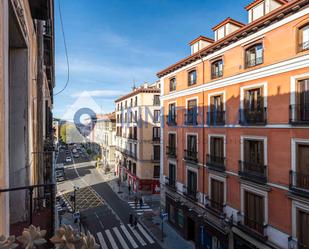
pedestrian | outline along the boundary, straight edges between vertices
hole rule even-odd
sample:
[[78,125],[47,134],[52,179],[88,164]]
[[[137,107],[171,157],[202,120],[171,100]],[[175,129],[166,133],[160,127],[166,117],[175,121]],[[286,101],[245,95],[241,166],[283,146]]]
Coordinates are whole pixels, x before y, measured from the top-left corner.
[[130,196],[131,190],[131,185],[129,183],[128,187],[128,191]]
[[143,201],[142,196],[139,200],[140,208],[141,209],[143,205]]
[[130,213],[129,218],[129,222],[132,227],[133,225],[133,217],[132,213]]
[[135,216],[134,223],[134,228],[137,228],[137,222],[138,224],[137,220],[138,220],[137,216]]
[[134,199],[135,209],[137,209],[138,202],[138,198],[137,199],[136,195]]

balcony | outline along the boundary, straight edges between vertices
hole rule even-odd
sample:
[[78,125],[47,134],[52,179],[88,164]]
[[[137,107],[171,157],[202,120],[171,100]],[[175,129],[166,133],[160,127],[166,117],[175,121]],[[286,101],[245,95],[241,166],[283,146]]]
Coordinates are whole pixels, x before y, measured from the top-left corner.
[[166,153],[168,156],[168,157],[172,158],[176,158],[177,156],[176,151],[176,147],[174,147],[166,146]]
[[295,125],[309,125],[309,103],[305,103],[301,104],[297,104],[291,105],[289,106],[290,114],[289,120],[290,124]]
[[175,179],[169,178],[170,177],[165,177],[165,185],[170,189],[174,191],[176,190],[176,183]]
[[197,163],[198,161],[198,153],[195,151],[188,150],[184,150],[184,159],[189,161]]
[[151,156],[151,160],[153,163],[157,163],[160,162],[160,154],[158,155],[156,154]]
[[198,124],[197,120],[197,116],[198,116],[197,112],[189,112],[185,113],[185,124],[188,125],[196,125]]
[[298,51],[301,52],[308,50],[309,50],[309,41],[305,41],[307,42],[300,43],[298,47]]
[[212,71],[211,74],[211,79],[215,79],[219,78],[223,76],[223,70],[214,70],[216,71]]
[[292,193],[294,193],[300,195],[304,197],[309,197],[309,176],[308,174],[304,174],[300,172],[290,171],[290,180],[289,187]]
[[210,169],[222,172],[224,172],[226,168],[225,167],[225,157],[220,157],[212,155],[207,154],[206,159],[206,164],[208,167]]
[[225,217],[224,213],[224,209],[225,205],[222,203],[220,203],[214,200],[210,199],[207,196],[207,199],[205,205],[206,208],[212,211],[218,215],[223,217],[224,215]]
[[166,115],[166,124],[169,126],[173,126],[177,125],[176,120],[176,114],[168,114],[170,115]]
[[249,218],[248,216],[244,215],[243,215],[239,212],[238,211],[237,218],[237,224],[240,229],[246,233],[250,234],[251,236],[256,238],[257,239],[265,241],[268,239],[267,234],[267,225],[263,224],[263,222],[257,221]]
[[265,165],[254,163],[253,162],[239,161],[239,175],[240,177],[257,183],[264,184],[267,182],[267,166]]
[[263,56],[259,56],[261,57],[256,57],[253,59],[246,59],[245,64],[245,68],[248,68],[253,67],[259,65],[263,63]]
[[216,126],[225,125],[225,111],[209,111],[211,112],[207,112],[207,122],[209,126]]
[[158,136],[152,138],[153,143],[154,142],[160,142],[160,137],[156,137]]
[[195,202],[197,202],[198,198],[197,197],[197,193],[196,189],[192,189],[187,187],[187,186],[184,185],[183,188],[183,194],[189,199]]
[[256,109],[250,109],[248,108],[239,110],[239,118],[240,116],[239,123],[242,125],[265,125],[267,122],[267,109],[265,106],[264,108]]

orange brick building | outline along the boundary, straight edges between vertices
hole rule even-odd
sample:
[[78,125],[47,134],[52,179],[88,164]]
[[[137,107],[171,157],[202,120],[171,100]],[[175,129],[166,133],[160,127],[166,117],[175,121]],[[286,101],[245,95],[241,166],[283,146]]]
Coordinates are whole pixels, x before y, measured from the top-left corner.
[[309,53],[309,1],[301,0],[288,1],[282,0],[257,0],[245,7],[248,14],[248,25],[228,18],[214,27],[214,39],[201,36],[191,42],[191,55],[158,73],[161,86],[161,100],[163,104],[165,121],[161,133],[162,142],[161,157],[162,182],[164,189],[162,201],[169,215],[169,222],[186,238],[195,242],[197,248],[294,248],[309,248]]

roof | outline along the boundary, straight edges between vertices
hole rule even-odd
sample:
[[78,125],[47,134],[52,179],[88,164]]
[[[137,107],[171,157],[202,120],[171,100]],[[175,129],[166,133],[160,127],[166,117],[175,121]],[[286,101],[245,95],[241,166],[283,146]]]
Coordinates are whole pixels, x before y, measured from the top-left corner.
[[189,43],[189,45],[192,45],[197,42],[201,40],[211,43],[215,42],[214,41],[213,39],[200,35],[200,36],[196,38]]
[[286,4],[270,12],[264,16],[244,26],[232,33],[219,40],[195,53],[160,71],[157,74],[158,77],[162,77],[182,67],[200,59],[202,55],[205,56],[213,53],[245,37],[274,23],[291,14],[295,13],[308,6],[309,4],[308,0],[292,0]]
[[[264,1],[265,0],[255,0],[243,8],[247,9],[245,10],[248,10],[252,8],[260,3]],[[288,3],[288,1],[286,0],[274,0],[279,3],[284,4]]]
[[115,102],[118,102],[128,98],[136,95],[140,93],[160,93],[160,89],[155,87],[148,87],[146,88],[140,87],[125,95],[120,97],[121,98],[116,99]]
[[213,32],[214,31],[227,24],[228,23],[234,24],[236,26],[241,27],[245,26],[245,24],[235,20],[229,17],[227,18],[212,28]]
[[111,112],[113,113],[101,114],[96,114],[96,117],[98,121],[111,120],[111,121],[116,120],[116,116],[115,112]]

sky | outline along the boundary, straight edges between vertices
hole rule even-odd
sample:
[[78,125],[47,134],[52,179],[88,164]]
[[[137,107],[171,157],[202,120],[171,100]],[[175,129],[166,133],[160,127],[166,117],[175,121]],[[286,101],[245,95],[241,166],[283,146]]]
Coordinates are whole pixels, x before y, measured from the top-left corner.
[[[85,91],[106,114],[115,110],[114,100],[130,91],[134,85],[138,86],[145,82],[152,83],[157,80],[156,73],[190,54],[189,42],[200,35],[214,38],[213,32],[211,28],[228,17],[247,23],[247,14],[244,8],[252,0],[55,0],[55,32],[56,82],[54,102],[54,117],[61,118]],[[67,87],[62,93],[56,94],[64,87],[67,77],[67,68],[64,45],[60,22],[59,7],[60,3],[68,54],[70,69],[70,79]]]

